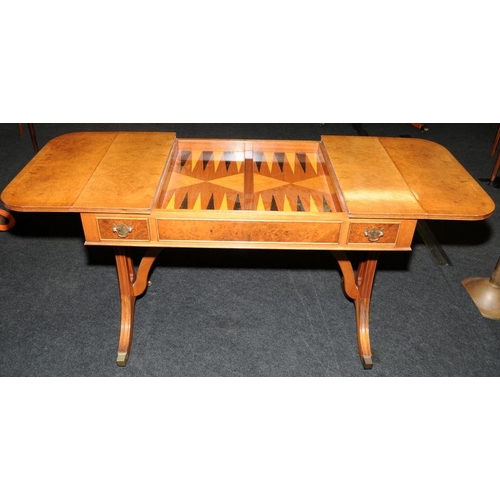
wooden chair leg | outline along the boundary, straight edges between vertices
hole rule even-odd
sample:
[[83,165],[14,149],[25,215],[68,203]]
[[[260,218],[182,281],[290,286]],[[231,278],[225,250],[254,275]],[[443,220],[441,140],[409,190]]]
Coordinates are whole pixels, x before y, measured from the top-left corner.
[[500,126],[499,124],[497,131],[492,147],[490,154],[491,158],[492,157],[495,155],[496,151],[500,138]]
[[427,132],[428,130],[428,129],[427,125],[420,123],[412,123],[411,125],[416,128],[422,131],[423,132]]
[[[27,124],[30,135],[30,136],[35,153],[38,153],[39,149],[34,124]],[[23,124],[19,123],[16,125],[18,126],[18,130],[20,135],[24,135],[24,128]]]
[[28,127],[32,143],[35,153],[39,151],[34,125],[34,124],[28,124]]
[[500,168],[500,151],[499,154],[498,153],[492,172],[490,178],[490,182],[494,182]]

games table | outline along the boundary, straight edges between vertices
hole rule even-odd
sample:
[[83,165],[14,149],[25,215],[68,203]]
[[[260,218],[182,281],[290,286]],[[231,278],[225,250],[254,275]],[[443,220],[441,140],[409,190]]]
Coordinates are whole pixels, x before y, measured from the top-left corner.
[[[180,139],[173,133],[126,132],[83,132],[64,135],[51,140],[7,186],[0,197],[9,210],[25,212],[76,212],[81,214],[86,245],[114,246],[121,302],[121,329],[118,346],[117,365],[125,366],[130,352],[136,299],[146,292],[151,267],[163,247],[329,250],[333,252],[342,273],[345,294],[354,301],[359,352],[363,366],[370,369],[373,365],[369,331],[370,303],[379,252],[410,251],[418,219],[481,220],[490,216],[495,208],[492,200],[447,149],[433,142],[421,139],[377,137],[323,136],[319,141]],[[130,247],[143,247],[144,255],[136,270],[130,254]],[[359,257],[357,266],[353,266],[353,251]]]

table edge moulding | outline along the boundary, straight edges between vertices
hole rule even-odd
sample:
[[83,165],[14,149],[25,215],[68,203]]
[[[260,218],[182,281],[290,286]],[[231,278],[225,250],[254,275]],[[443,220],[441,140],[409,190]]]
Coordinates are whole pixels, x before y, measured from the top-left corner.
[[[320,141],[213,139],[180,139],[172,132],[75,132],[51,139],[2,192],[1,199],[9,210],[23,212],[69,212],[81,214],[86,245],[114,247],[121,302],[121,328],[118,346],[117,364],[124,367],[131,350],[135,302],[145,292],[152,267],[161,250],[168,247],[327,250],[332,252],[340,266],[345,294],[354,302],[359,355],[365,369],[373,366],[369,329],[370,305],[379,251],[410,251],[418,220],[452,220],[475,221],[488,218],[495,210],[494,202],[449,151],[437,143],[423,139],[351,136],[322,136]],[[130,247],[144,248],[144,256],[136,270],[130,254]],[[359,265],[353,267],[353,252]]]

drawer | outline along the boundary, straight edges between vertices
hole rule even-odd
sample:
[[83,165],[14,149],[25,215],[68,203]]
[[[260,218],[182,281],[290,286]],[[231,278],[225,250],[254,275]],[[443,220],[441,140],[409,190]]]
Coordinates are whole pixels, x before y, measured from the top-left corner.
[[411,249],[411,245],[416,227],[417,220],[402,220],[394,221],[365,219],[351,222],[348,229],[347,236],[347,247],[352,249],[395,250],[407,250]]
[[82,220],[87,242],[109,242],[114,241],[147,242],[151,239],[150,235],[149,222],[147,218],[117,217],[112,217],[86,214],[82,214]]
[[185,219],[181,220],[169,219],[157,219],[159,241],[210,242],[216,243],[233,242],[264,244],[269,243],[310,246],[332,244],[338,244],[341,226],[341,222],[279,221],[281,222],[265,221],[247,221],[237,220],[227,221],[219,220],[205,221]]
[[400,223],[377,223],[372,221],[365,223],[351,223],[349,228],[348,243],[360,243],[367,244],[365,243],[395,244],[397,241],[398,235],[401,225]]
[[100,238],[102,240],[122,240],[145,241],[149,241],[150,239],[149,224],[147,219],[134,219],[122,218],[110,219],[97,217],[96,219]]

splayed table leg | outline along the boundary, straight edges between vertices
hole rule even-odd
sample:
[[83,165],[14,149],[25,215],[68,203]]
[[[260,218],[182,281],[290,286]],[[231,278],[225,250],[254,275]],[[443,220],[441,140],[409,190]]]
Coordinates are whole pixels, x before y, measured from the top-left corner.
[[133,333],[133,327],[136,299],[145,293],[148,284],[148,277],[152,267],[157,257],[161,253],[161,248],[152,248],[147,250],[139,265],[137,272],[135,271],[133,261],[127,248],[121,247],[116,247],[115,255],[121,301],[121,326],[117,358],[117,365],[122,367],[126,365],[130,352]]
[[357,272],[354,271],[352,264],[346,252],[342,251],[334,251],[333,253],[340,267],[343,277],[343,282],[344,290],[347,296],[354,301],[356,316],[358,349],[361,361],[365,369],[371,369],[373,364],[369,330],[370,306],[374,281],[378,259],[378,252],[369,252],[364,259],[359,264]]

